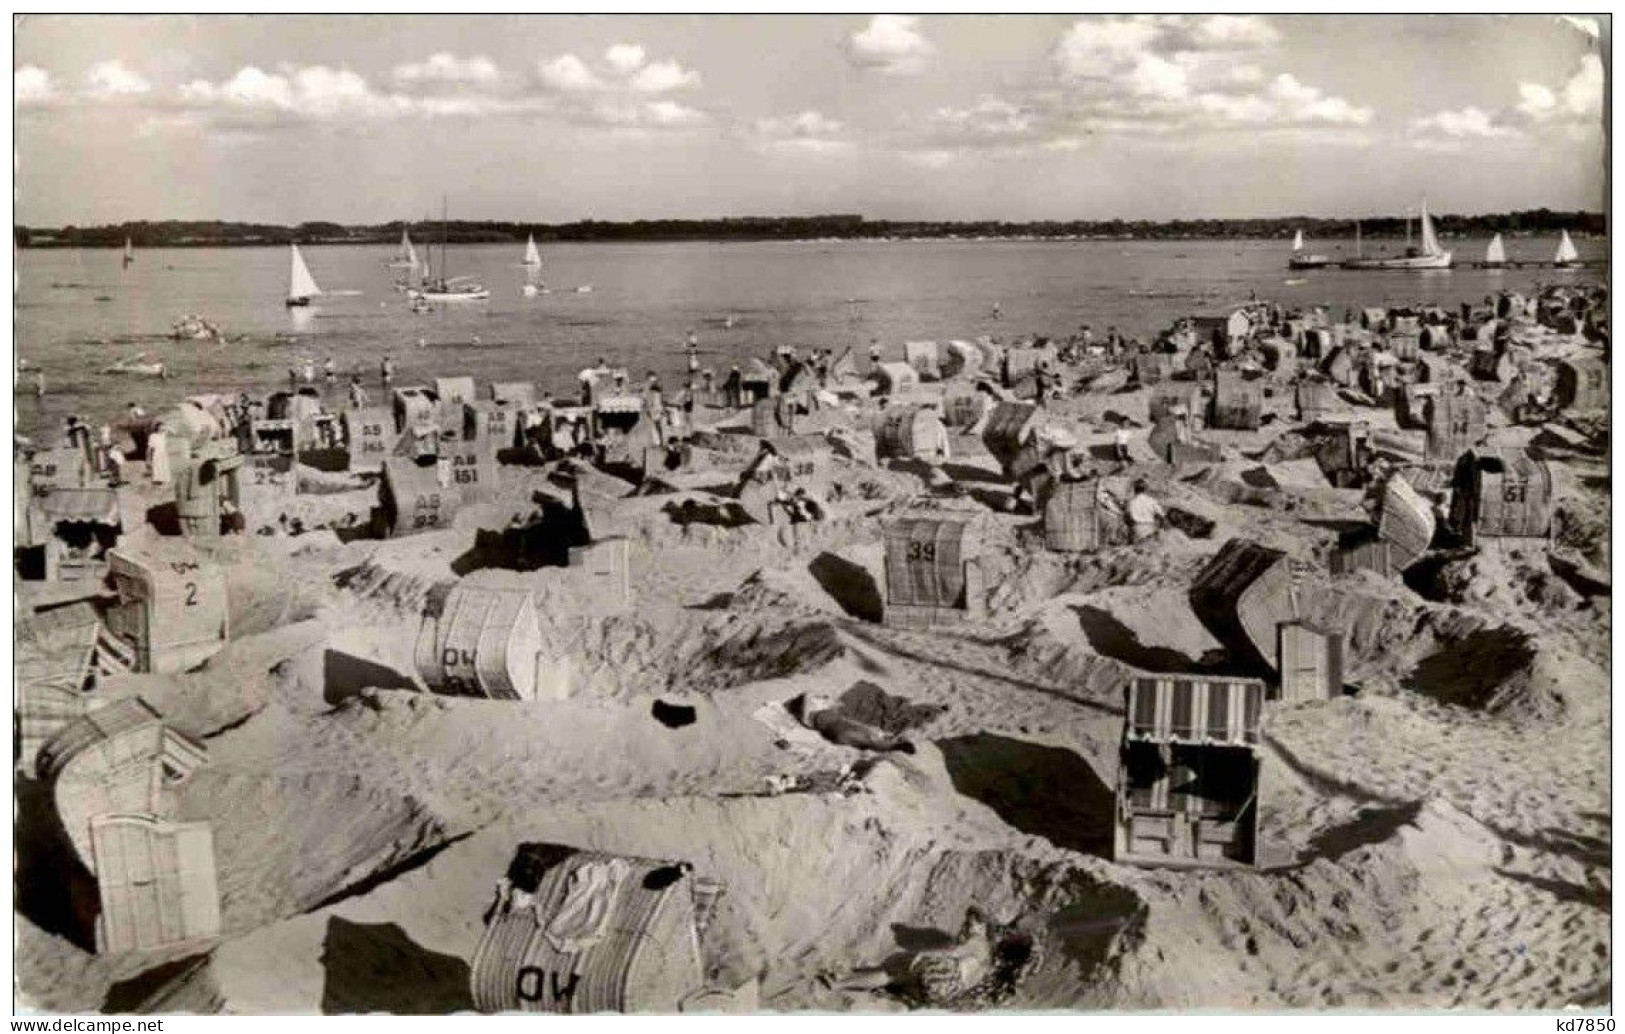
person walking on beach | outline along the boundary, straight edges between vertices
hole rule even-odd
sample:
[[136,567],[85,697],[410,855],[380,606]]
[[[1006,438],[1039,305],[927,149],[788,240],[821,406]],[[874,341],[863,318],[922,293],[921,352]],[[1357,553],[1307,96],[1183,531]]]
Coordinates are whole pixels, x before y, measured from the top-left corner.
[[878,367],[881,361],[881,347],[877,337],[871,340],[868,351],[868,356],[870,364],[872,370]]
[[361,384],[360,377],[352,374],[349,385],[349,398],[352,408],[360,409],[366,406],[368,402],[368,397]]
[[380,363],[381,382],[385,391],[388,391],[393,379],[394,369],[394,364],[392,358],[389,354],[385,354]]
[[326,388],[331,390],[335,383],[336,379],[336,368],[334,360],[331,355],[324,360],[323,366],[324,378]]
[[289,392],[291,393],[296,391],[298,384],[298,368],[294,365],[289,365],[288,372]]
[[1129,450],[1129,436],[1126,427],[1119,424],[1113,431],[1114,449],[1114,458],[1119,462],[1128,463],[1131,458]]
[[303,381],[308,384],[313,384],[315,379],[315,364],[313,359],[305,358],[303,368]]

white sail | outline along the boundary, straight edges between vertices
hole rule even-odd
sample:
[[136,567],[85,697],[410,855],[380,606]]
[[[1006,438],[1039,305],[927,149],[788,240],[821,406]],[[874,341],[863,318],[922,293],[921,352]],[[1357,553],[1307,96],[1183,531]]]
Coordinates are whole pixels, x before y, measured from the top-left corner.
[[1567,231],[1563,230],[1554,261],[1558,263],[1571,263],[1577,261],[1579,257],[1578,252]]
[[397,257],[397,262],[409,269],[416,269],[420,263],[418,257],[407,231],[404,227],[400,248]]
[[1292,249],[1295,252],[1302,251],[1305,243],[1303,234],[1301,229],[1296,231],[1293,242]]
[[308,298],[321,294],[321,291],[311,275],[296,244],[290,244],[290,277],[288,295],[290,299]]
[[1421,251],[1423,255],[1433,256],[1442,254],[1443,250],[1440,246],[1436,236],[1432,221],[1428,213],[1425,198],[1420,205]]
[[1492,264],[1504,264],[1506,260],[1506,254],[1501,234],[1496,233],[1487,247],[1484,262]]
[[124,257],[127,262],[133,260],[133,244],[131,238],[127,237],[124,246]]
[[541,257],[533,235],[528,238],[523,265],[530,267],[540,267],[542,263]]

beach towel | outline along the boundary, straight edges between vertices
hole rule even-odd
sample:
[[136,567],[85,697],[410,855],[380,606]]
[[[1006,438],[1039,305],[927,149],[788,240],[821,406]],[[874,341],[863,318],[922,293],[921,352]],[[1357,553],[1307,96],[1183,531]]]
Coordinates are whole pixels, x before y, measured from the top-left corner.
[[752,718],[764,726],[789,749],[806,751],[822,747],[825,741],[820,735],[795,719],[781,701],[769,701],[752,713]]
[[629,872],[629,865],[621,858],[612,858],[584,863],[569,875],[565,899],[558,908],[544,930],[544,935],[555,950],[562,954],[579,954],[591,948],[605,935],[619,888]]

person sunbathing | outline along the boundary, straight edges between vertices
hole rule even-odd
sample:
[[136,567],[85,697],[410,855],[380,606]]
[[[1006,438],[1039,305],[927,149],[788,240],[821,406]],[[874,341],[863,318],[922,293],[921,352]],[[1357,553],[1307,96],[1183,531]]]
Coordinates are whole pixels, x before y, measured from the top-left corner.
[[913,754],[916,749],[913,743],[842,714],[831,698],[816,694],[809,694],[802,703],[798,717],[802,723],[833,743],[858,749]]

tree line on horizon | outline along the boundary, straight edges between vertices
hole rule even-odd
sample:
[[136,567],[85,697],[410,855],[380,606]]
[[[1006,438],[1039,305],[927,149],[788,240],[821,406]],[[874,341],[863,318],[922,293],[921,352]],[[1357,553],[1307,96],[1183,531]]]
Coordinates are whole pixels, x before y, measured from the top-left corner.
[[[138,247],[197,247],[396,243],[404,227],[421,246],[442,240],[457,244],[521,242],[533,234],[539,242],[613,242],[711,240],[762,241],[766,240],[991,237],[1146,239],[1287,239],[1300,229],[1311,238],[1348,238],[1355,235],[1355,219],[1306,217],[1231,219],[1026,221],[871,220],[859,215],[839,215],[610,221],[586,220],[562,224],[462,220],[446,223],[423,221],[351,226],[330,222],[305,222],[296,226],[222,221],[140,221],[89,227],[14,227],[14,239],[19,247],[121,247],[127,238]],[[1446,214],[1433,216],[1439,234],[1449,237],[1558,233],[1561,229],[1584,235],[1605,235],[1606,219],[1602,213],[1540,209],[1470,216]],[[1358,220],[1365,238],[1404,237],[1407,222],[1402,216]]]

